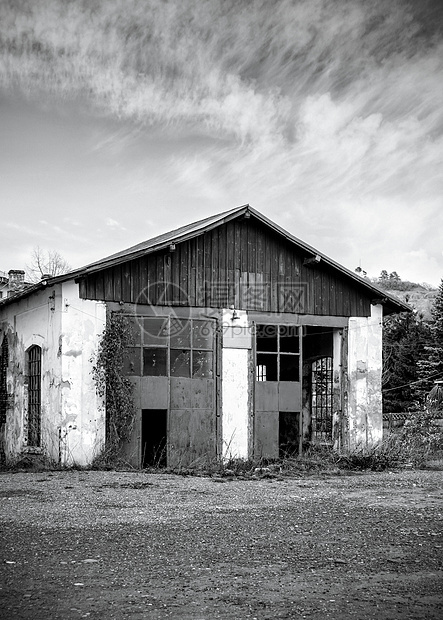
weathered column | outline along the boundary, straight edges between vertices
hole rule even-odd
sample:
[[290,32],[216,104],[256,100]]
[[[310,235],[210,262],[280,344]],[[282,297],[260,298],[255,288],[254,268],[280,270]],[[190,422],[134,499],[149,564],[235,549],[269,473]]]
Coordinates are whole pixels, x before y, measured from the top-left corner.
[[349,322],[348,359],[348,389],[349,447],[352,449],[358,446],[372,446],[382,439],[383,428],[382,407],[382,305],[371,305],[371,317],[350,317]]
[[235,458],[249,458],[248,450],[250,429],[249,427],[251,400],[250,363],[250,355],[252,340],[246,312],[236,311],[233,319],[233,309],[223,310],[222,369],[222,455],[224,459]]
[[343,330],[334,329],[333,334],[333,356],[332,360],[333,376],[333,408],[332,431],[332,436],[334,448],[338,449],[342,448],[343,406],[342,384],[343,380],[342,371],[342,360]]

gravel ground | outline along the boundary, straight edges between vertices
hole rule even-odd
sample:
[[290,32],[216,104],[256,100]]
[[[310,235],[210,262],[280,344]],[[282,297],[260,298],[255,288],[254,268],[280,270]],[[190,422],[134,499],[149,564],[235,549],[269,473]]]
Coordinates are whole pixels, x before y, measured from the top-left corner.
[[63,471],[65,472],[0,473],[1,529],[2,552],[0,617],[9,619],[150,619],[177,618],[182,620],[307,618],[314,619],[442,619],[443,611],[443,473],[438,471],[401,471],[347,476],[237,480],[128,472]]

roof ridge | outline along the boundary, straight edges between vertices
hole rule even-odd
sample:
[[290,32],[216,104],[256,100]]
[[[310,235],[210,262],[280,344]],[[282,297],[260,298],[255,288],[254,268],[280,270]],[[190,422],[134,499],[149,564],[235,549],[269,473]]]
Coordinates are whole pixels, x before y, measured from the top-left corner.
[[137,259],[146,254],[166,248],[171,244],[193,238],[241,215],[248,217],[253,216],[260,222],[290,242],[294,244],[307,254],[308,258],[305,264],[323,263],[330,268],[336,270],[344,276],[350,278],[359,286],[371,291],[374,295],[374,301],[383,302],[388,300],[402,310],[412,310],[407,304],[387,292],[382,290],[371,282],[366,281],[350,270],[290,233],[248,204],[245,204],[180,227],[171,231],[156,236],[80,268],[63,275],[51,278],[41,284],[44,285],[48,283],[55,284],[69,279],[85,277],[97,271],[107,269],[120,263]]
[[95,266],[117,258],[127,256],[132,253],[152,248],[161,243],[166,243],[175,239],[186,233],[190,233],[197,230],[210,222],[214,224],[225,217],[250,207],[246,204],[202,219],[179,227],[170,231],[165,232],[150,238],[123,250],[107,256],[101,259],[95,261],[73,271],[72,273],[87,270]]

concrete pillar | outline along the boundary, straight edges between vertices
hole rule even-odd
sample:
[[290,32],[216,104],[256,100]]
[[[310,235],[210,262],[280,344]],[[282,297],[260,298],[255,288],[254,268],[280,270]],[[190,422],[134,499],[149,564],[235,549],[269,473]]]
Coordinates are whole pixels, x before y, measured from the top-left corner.
[[371,317],[350,317],[349,322],[348,355],[348,395],[349,445],[351,449],[361,446],[371,447],[382,439],[383,428],[381,387],[382,377],[382,305],[371,305]]
[[236,311],[233,319],[233,309],[223,310],[222,331],[223,329],[222,349],[222,455],[224,459],[235,458],[247,459],[249,455],[250,435],[251,390],[250,371],[250,355],[252,344],[252,340],[246,312]]
[[332,359],[333,377],[333,408],[332,431],[332,436],[334,448],[338,449],[342,448],[343,405],[342,384],[342,352],[343,330],[334,329],[333,334],[333,355]]

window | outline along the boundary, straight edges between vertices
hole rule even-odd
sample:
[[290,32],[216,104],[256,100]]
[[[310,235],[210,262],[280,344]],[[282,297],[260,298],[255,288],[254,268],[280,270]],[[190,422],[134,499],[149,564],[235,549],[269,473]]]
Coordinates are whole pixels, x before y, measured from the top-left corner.
[[[165,376],[189,378],[214,378],[214,350],[215,331],[214,322],[210,320],[190,319],[180,319],[176,317],[141,317],[137,319],[131,318],[135,346],[128,348],[125,364],[126,374],[132,375],[155,376]],[[140,326],[137,331],[137,324]]]
[[311,384],[312,388],[311,393],[312,431],[314,440],[329,442],[332,440],[332,424],[333,402],[333,388],[332,357],[323,357],[313,362],[311,369]]
[[167,376],[167,348],[143,348],[143,375],[156,376]]
[[2,344],[0,354],[0,426],[6,422],[6,416],[8,400],[7,385],[7,371],[9,359],[9,353],[8,342],[6,336],[4,336]]
[[299,333],[299,329],[297,326],[285,325],[256,325],[256,381],[299,381],[300,356]]
[[171,349],[170,354],[170,375],[174,377],[191,377],[191,351],[186,349]]
[[28,446],[37,447],[41,446],[41,348],[35,344],[28,351]]

